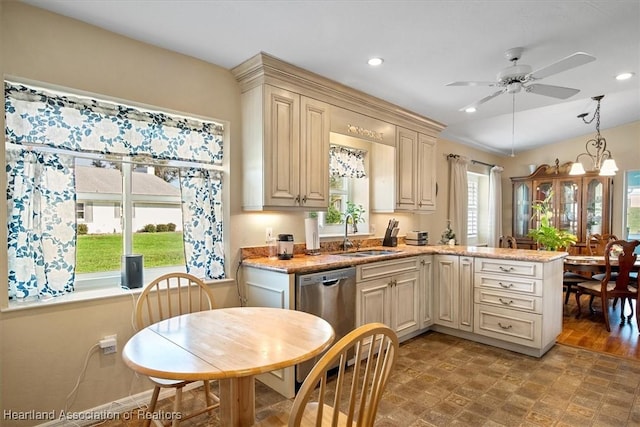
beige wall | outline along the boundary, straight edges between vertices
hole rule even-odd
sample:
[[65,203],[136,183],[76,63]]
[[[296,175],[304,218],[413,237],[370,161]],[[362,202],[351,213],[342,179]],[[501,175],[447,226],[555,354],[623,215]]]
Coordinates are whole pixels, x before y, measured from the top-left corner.
[[[239,88],[230,72],[214,65],[125,38],[76,21],[16,2],[0,2],[0,69],[5,75],[38,81],[229,122],[229,145],[224,157],[230,159],[228,184],[230,197],[229,218],[225,221],[229,238],[227,243],[230,275],[235,276],[240,246],[263,245],[265,227],[272,227],[275,233],[292,232],[297,241],[304,242],[304,213],[247,213],[241,211],[240,128]],[[63,409],[66,396],[73,388],[89,348],[105,335],[118,333],[120,349],[132,334],[131,317],[134,297],[128,296],[0,313],[0,410],[25,411],[29,410],[46,411]],[[448,188],[446,153],[463,154],[474,159],[504,166],[505,232],[510,232],[510,176],[526,174],[528,163],[553,162],[558,155],[561,161],[571,160],[583,146],[583,138],[555,145],[551,159],[547,148],[518,155],[515,159],[497,156],[445,140],[438,141],[437,178],[439,189],[437,198],[438,210],[432,214],[380,214],[370,216],[380,237],[391,215],[400,220],[401,231],[420,229],[429,231],[431,242],[437,242],[445,225]],[[148,383],[133,376],[118,356],[94,353],[91,357],[77,397],[70,408],[74,411],[95,407],[149,388]],[[638,123],[629,127],[604,132],[621,169],[640,166],[638,150]],[[215,285],[216,295],[221,306],[237,305],[235,284]],[[617,184],[613,215],[620,217],[621,186]],[[0,278],[6,277],[6,258],[0,262]],[[4,165],[4,140],[0,138],[0,159]],[[3,420],[2,425],[34,425],[34,422],[15,423]],[[6,227],[0,227],[0,242],[6,242]],[[0,306],[6,306],[6,292],[0,292]],[[5,223],[6,211],[0,209],[0,223]],[[4,188],[6,183],[4,174],[0,174],[0,187]],[[6,288],[6,280],[0,286]]]

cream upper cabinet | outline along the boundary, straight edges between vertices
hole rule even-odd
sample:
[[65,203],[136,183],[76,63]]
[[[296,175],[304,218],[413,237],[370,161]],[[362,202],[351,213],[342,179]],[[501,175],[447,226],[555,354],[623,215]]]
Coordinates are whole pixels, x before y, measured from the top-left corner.
[[329,105],[324,103],[281,88],[269,85],[261,85],[242,94],[243,119],[244,210],[258,210],[278,208],[313,209],[323,209],[327,207],[329,187],[328,170],[330,119]]
[[396,187],[396,210],[423,211],[430,212],[435,210],[436,190],[436,138],[428,135],[404,128],[398,126],[396,145],[397,180]]
[[300,153],[300,205],[306,208],[312,208],[327,209],[329,197],[329,156],[330,134],[330,106],[326,103],[302,96],[301,101],[301,107],[300,126],[301,130]]

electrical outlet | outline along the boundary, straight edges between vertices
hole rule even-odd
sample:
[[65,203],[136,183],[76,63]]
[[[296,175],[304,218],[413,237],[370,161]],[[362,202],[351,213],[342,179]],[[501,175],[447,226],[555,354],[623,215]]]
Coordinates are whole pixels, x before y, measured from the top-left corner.
[[117,335],[109,335],[100,340],[99,343],[100,348],[103,350],[103,354],[110,354],[117,353]]
[[265,231],[266,235],[266,240],[264,240],[268,243],[270,242],[273,236],[273,231],[271,227],[267,227]]

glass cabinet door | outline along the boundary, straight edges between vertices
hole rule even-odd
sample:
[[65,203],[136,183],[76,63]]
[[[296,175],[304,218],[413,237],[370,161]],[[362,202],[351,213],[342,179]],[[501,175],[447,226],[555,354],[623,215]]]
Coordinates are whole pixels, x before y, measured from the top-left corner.
[[608,233],[608,230],[603,230],[603,221],[605,216],[604,201],[604,184],[601,179],[595,177],[591,178],[585,178],[586,182],[585,189],[585,196],[584,213],[586,216],[585,221],[585,225],[587,236],[591,234],[599,234]]
[[574,180],[561,180],[559,184],[557,197],[556,226],[559,229],[568,232],[577,236],[580,242],[582,236],[579,235],[581,219],[580,204],[580,188],[579,183]]
[[[534,181],[534,195],[533,199],[534,203],[537,202],[541,202],[547,198],[552,192],[554,187],[553,181]],[[537,218],[531,221],[531,228],[537,228],[540,226],[539,221]],[[555,202],[552,198],[550,208],[555,214]],[[552,225],[555,220],[552,217],[551,221]]]
[[514,190],[513,232],[515,238],[526,238],[531,226],[530,222],[531,216],[531,202],[532,198],[530,184],[529,182],[516,183]]

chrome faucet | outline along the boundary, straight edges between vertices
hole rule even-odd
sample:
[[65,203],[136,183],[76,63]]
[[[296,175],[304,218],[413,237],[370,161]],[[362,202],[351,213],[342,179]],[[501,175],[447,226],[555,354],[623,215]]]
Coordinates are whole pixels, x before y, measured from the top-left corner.
[[348,230],[348,221],[350,217],[353,223],[353,219],[354,220],[352,215],[348,213],[346,214],[345,215],[345,227],[343,245],[343,249],[345,252],[348,251],[348,248],[353,246],[353,243],[349,240],[347,236]]

